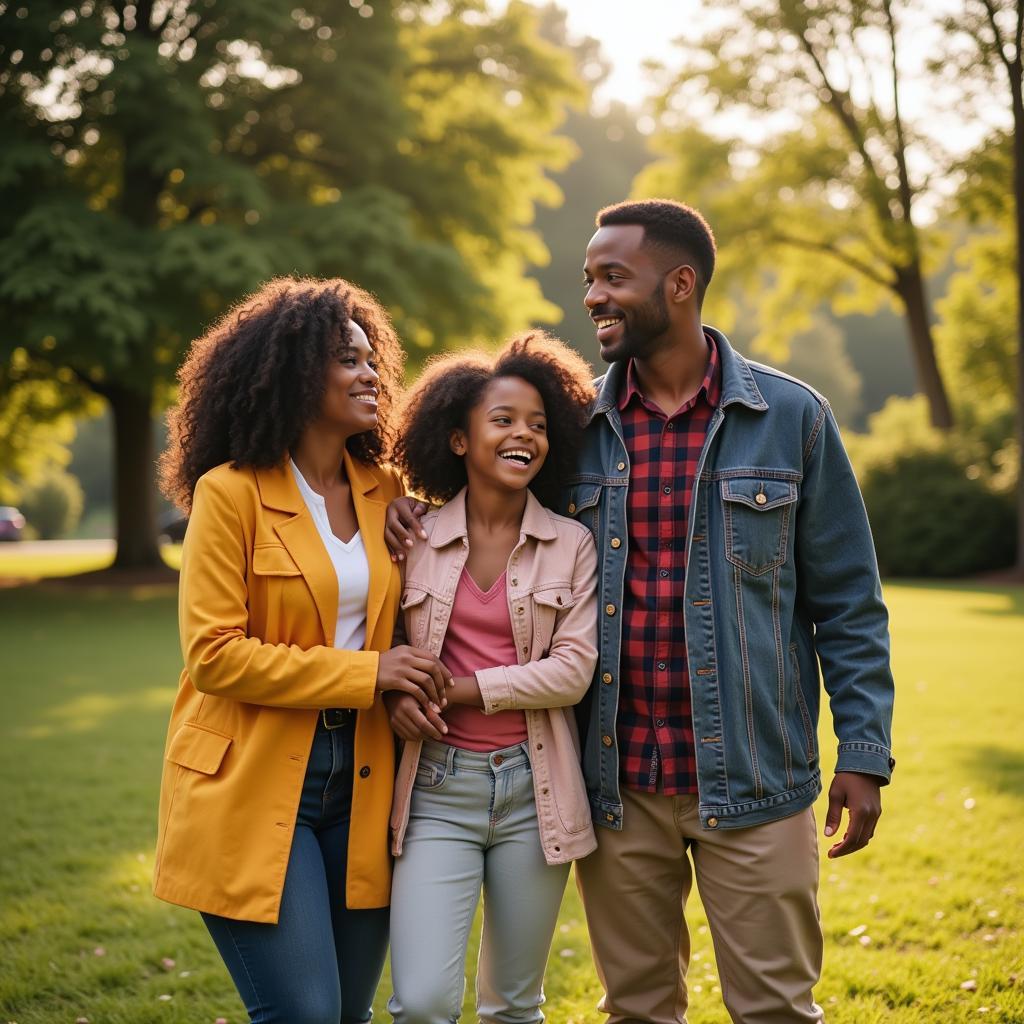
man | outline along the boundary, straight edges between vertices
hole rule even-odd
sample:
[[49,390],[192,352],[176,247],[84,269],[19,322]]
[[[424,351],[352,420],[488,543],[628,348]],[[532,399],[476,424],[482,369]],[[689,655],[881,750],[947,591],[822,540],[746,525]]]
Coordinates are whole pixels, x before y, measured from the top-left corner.
[[889,781],[892,680],[889,668],[887,623],[864,505],[826,400],[800,382],[740,357],[720,332],[701,326],[701,304],[715,265],[714,236],[698,212],[676,202],[625,202],[601,211],[585,257],[586,296],[603,360],[611,364],[599,387],[578,476],[571,484],[568,511],[595,530],[601,559],[600,665],[583,717],[585,766],[600,848],[576,867],[598,971],[607,993],[602,1005],[612,1022],[679,1022],[685,1019],[689,943],[683,910],[695,874],[707,912],[727,1008],[736,1023],[772,1024],[823,1019],[811,993],[821,968],[822,938],[816,900],[818,861],[811,805],[821,788],[816,733],[820,662],[840,746],[824,833],[837,834],[843,807],[849,808],[849,825],[828,856],[841,857],[867,845],[880,813],[880,786]]
[[[674,201],[620,203],[601,211],[585,257],[586,299],[609,372],[601,378],[578,474],[570,483],[566,511],[592,528],[598,543],[601,617],[597,676],[579,712],[584,768],[600,846],[576,868],[610,1024],[678,1024],[686,1019],[689,946],[684,907],[695,876],[708,915],[726,1006],[736,1024],[783,1024],[824,1019],[811,992],[821,970],[822,938],[817,905],[818,853],[811,805],[821,789],[817,732],[820,664],[840,745],[823,834],[836,836],[846,807],[849,824],[828,855],[842,857],[868,844],[880,813],[880,788],[891,774],[890,731],[893,685],[889,668],[887,622],[863,503],[827,402],[805,384],[737,355],[721,332],[702,326],[701,305],[715,266],[714,236],[698,212]],[[408,536],[391,514],[393,551]]]

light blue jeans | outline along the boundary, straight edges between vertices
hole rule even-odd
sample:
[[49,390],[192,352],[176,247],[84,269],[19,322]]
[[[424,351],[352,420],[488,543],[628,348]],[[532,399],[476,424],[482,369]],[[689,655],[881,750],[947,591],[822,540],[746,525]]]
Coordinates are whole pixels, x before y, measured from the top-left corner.
[[394,993],[387,1007],[398,1024],[448,1024],[459,1019],[463,1000],[466,951],[470,930],[482,888],[484,901],[484,920],[476,982],[478,1018],[482,1024],[536,1024],[543,1021],[543,974],[570,865],[547,865],[539,839],[531,768],[525,744],[481,754],[428,740],[423,746],[402,853],[395,863],[391,911],[391,956]]

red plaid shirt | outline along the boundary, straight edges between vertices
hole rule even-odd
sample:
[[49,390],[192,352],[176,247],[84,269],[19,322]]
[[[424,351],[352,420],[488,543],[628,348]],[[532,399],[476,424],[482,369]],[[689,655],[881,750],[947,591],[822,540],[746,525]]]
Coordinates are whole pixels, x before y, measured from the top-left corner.
[[689,675],[683,626],[687,526],[697,465],[711,416],[720,399],[719,357],[713,339],[707,338],[710,356],[704,380],[694,396],[670,417],[640,392],[632,361],[628,368],[625,387],[618,403],[630,468],[627,510],[629,543],[624,591],[619,705],[617,723],[621,780],[632,789],[670,794],[697,794],[696,768]]

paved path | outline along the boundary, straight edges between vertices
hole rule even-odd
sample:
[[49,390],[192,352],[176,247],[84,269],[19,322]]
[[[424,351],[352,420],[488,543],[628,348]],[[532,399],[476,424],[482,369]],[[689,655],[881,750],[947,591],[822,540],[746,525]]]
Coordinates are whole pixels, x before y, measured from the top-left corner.
[[110,554],[114,552],[115,542],[111,539],[78,539],[74,540],[24,541],[0,544],[0,555],[4,552],[23,555],[45,555]]

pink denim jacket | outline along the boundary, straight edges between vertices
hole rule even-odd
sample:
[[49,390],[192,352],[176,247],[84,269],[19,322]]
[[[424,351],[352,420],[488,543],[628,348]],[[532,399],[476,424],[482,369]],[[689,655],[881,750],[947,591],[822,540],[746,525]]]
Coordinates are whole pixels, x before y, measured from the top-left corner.
[[[519,664],[482,669],[476,673],[486,713],[518,708],[525,712],[541,844],[548,864],[564,863],[585,856],[597,847],[580,763],[579,742],[573,709],[589,687],[597,661],[596,548],[588,528],[547,510],[529,493],[519,539],[507,566],[507,593]],[[406,642],[440,655],[458,583],[468,556],[465,488],[438,511],[430,513],[421,521],[429,540],[417,543],[407,556],[401,604]],[[400,856],[422,743],[405,741],[396,781],[391,818],[392,852]]]

